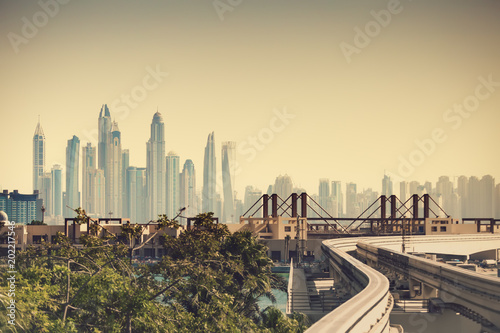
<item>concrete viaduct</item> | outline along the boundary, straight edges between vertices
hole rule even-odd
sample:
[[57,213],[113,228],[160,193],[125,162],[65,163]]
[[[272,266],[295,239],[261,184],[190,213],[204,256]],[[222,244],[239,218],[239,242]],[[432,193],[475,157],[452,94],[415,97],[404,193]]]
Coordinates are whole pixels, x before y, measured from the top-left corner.
[[[394,304],[393,298],[389,290],[389,281],[384,275],[370,266],[383,271],[390,271],[406,278],[410,283],[410,291],[419,290],[423,297],[435,297],[434,307],[449,308],[480,323],[484,332],[500,332],[500,279],[431,260],[400,252],[402,244],[402,237],[390,236],[386,237],[364,237],[327,240],[323,242],[322,249],[327,259],[337,288],[347,289],[353,296],[347,301],[325,316],[309,328],[307,332],[369,332],[378,333],[401,332],[401,328],[390,327],[389,316]],[[500,248],[500,235],[487,234],[424,236],[408,236],[405,240],[407,248],[414,252],[453,254],[466,256],[476,252]],[[358,260],[348,253],[357,252]]]

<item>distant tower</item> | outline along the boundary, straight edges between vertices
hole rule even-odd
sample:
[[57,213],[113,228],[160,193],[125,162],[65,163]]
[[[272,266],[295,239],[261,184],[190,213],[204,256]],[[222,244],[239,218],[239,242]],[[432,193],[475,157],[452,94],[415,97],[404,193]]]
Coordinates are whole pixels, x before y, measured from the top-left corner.
[[45,166],[45,138],[43,130],[40,124],[40,118],[37,124],[33,138],[33,190],[41,190],[42,186],[41,182],[40,177],[42,177],[44,172]]
[[392,181],[390,177],[386,175],[384,175],[382,182],[382,195],[389,197],[392,195],[393,195],[393,185]]
[[492,218],[495,216],[495,208],[494,206],[495,202],[494,198],[495,194],[495,179],[490,175],[486,175],[481,178],[479,186],[480,188],[480,204],[479,209],[480,213],[479,217]]
[[234,170],[236,162],[235,156],[236,146],[236,142],[222,142],[222,152],[221,156],[222,164],[222,171],[223,193],[224,197],[223,204],[223,214],[222,218],[224,222],[234,222],[239,221],[239,217],[235,216],[235,200],[234,196],[235,184],[235,174]]
[[154,115],[151,127],[151,135],[149,140],[147,143],[147,165],[146,169],[147,179],[148,201],[148,218],[152,220],[158,220],[158,215],[166,213],[165,208],[166,182],[165,137],[163,118],[159,112]]
[[99,116],[98,127],[99,125],[98,138],[98,152],[99,156],[98,163],[98,168],[106,171],[108,155],[107,150],[108,152],[108,146],[110,141],[109,137],[112,123],[109,109],[105,103],[101,108]]
[[126,218],[130,218],[130,216],[127,209],[126,208],[128,195],[127,190],[127,170],[129,167],[130,162],[130,158],[129,149],[123,149],[122,151],[122,155],[121,170],[122,170],[120,178],[121,178],[122,186],[122,216],[120,217]]
[[[252,186],[248,186],[245,188],[244,207],[244,213],[254,205],[262,196],[262,191],[257,189]],[[254,215],[255,216],[262,216],[262,209],[258,209]],[[254,208],[249,214],[253,214],[255,210]]]
[[[78,175],[79,173],[79,157],[80,141],[77,136],[73,136],[73,138],[68,141],[66,149],[66,193],[65,191],[66,198],[64,208],[65,213],[63,217],[73,217],[77,214],[71,210],[80,207],[80,199]],[[65,207],[67,206],[71,208]]]
[[147,209],[146,200],[146,168],[127,167],[127,198],[126,203],[124,206],[124,214],[130,217],[131,221],[135,223],[146,223],[148,220],[146,213]]
[[166,213],[169,218],[175,217],[180,207],[179,206],[179,156],[175,152],[171,151],[166,158]]
[[208,135],[207,142],[205,149],[204,160],[203,187],[202,209],[204,213],[209,212],[214,212],[215,214],[216,208],[216,159],[215,154],[214,131]]
[[328,179],[320,179],[319,182],[319,205],[325,209],[327,209],[328,203],[330,196],[330,183]]
[[347,183],[346,186],[346,216],[349,217],[357,217],[358,213],[359,213],[357,201],[357,188],[356,184],[352,183]]
[[198,209],[196,191],[196,180],[194,163],[191,159],[187,159],[184,164],[180,179],[180,207],[186,207],[185,216],[189,217],[193,217],[198,214]]
[[337,206],[337,207],[336,211],[335,209],[333,210],[337,212],[336,217],[343,217],[344,215],[344,211],[343,207],[344,205],[343,194],[341,186],[341,181],[332,181],[331,186],[331,195],[333,199]]
[[52,167],[51,171],[52,191],[52,214],[56,216],[62,216],[62,167],[56,164]]
[[293,184],[291,179],[290,176],[289,176],[285,174],[284,176],[278,176],[275,180],[274,188],[273,188],[275,193],[283,200],[286,200],[293,190]]
[[95,208],[93,207],[92,188],[92,178],[95,173],[93,171],[97,168],[96,155],[96,147],[92,147],[90,141],[86,146],[82,147],[82,208],[86,210],[87,213],[94,213]]
[[108,164],[105,171],[107,204],[106,207],[106,211],[116,217],[121,217],[122,211],[122,160],[121,139],[121,135],[117,123],[113,121],[110,134],[110,141],[106,152]]

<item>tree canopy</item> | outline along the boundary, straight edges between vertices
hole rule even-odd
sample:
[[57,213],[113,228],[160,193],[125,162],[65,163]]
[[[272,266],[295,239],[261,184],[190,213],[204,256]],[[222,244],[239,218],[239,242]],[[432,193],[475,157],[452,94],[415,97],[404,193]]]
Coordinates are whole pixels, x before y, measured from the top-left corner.
[[[259,242],[250,232],[238,232],[231,234],[225,225],[214,223],[211,213],[197,215],[192,227],[180,233],[178,237],[163,235],[161,239],[165,254],[158,262],[146,265],[132,264],[132,252],[143,246],[165,228],[179,228],[177,221],[163,216],[151,223],[156,225],[156,231],[143,244],[136,244],[135,239],[143,234],[145,225],[123,224],[121,235],[100,232],[100,227],[96,222],[92,222],[89,234],[81,237],[81,246],[76,246],[62,234],[58,234],[53,244],[44,242],[38,247],[32,247],[16,255],[16,326],[9,325],[5,316],[0,316],[0,328],[2,332],[122,332],[303,332],[307,326],[307,317],[297,314],[288,319],[278,308],[271,307],[261,310],[258,305],[258,299],[263,296],[274,300],[272,289],[286,290],[285,281],[271,272],[272,262],[267,256],[267,247]],[[6,279],[8,274],[4,270],[1,281],[0,300],[5,308],[8,304]],[[77,209],[77,222],[86,224],[88,218],[83,210]]]

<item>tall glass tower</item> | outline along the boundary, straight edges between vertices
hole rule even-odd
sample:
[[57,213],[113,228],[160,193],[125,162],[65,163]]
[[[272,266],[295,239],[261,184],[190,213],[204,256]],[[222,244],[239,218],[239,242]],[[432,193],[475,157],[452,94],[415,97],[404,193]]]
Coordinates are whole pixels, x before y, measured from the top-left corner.
[[44,172],[45,166],[45,138],[43,130],[40,124],[40,118],[37,124],[33,138],[33,190],[41,190],[42,186],[40,177],[42,177]]
[[179,156],[175,152],[171,151],[166,158],[166,213],[169,218],[175,217],[180,207],[179,206]]
[[52,206],[53,204],[52,211],[53,215],[58,216],[62,216],[62,167],[57,164],[52,167],[51,171],[52,189]]
[[236,222],[235,209],[234,186],[235,188],[235,177],[234,170],[236,161],[235,157],[236,143],[234,142],[222,142],[222,151],[221,155],[222,163],[222,171],[223,193],[224,197],[223,206],[223,213],[222,220],[226,222]]
[[121,133],[116,122],[113,122],[110,132],[110,140],[106,154],[107,154],[107,164],[105,172],[106,192],[107,199],[106,202],[107,204],[106,209],[108,214],[117,217],[121,217],[122,213],[122,160],[121,137]]
[[98,125],[99,130],[98,133],[98,169],[105,170],[107,166],[108,153],[107,153],[110,140],[109,136],[110,136],[111,127],[112,123],[109,109],[105,103],[101,108],[99,116]]
[[204,213],[209,212],[215,212],[216,208],[216,161],[215,152],[214,135],[214,131],[208,135],[207,143],[205,148],[204,161],[203,186],[202,209]]
[[165,136],[164,125],[163,119],[160,113],[156,111],[151,126],[151,135],[149,140],[147,143],[147,163],[146,167],[148,208],[148,218],[152,220],[158,219],[158,215],[166,213],[165,209],[166,181]]
[[187,159],[184,164],[183,169],[181,174],[180,185],[180,207],[186,207],[185,215],[188,217],[193,217],[198,214],[198,209],[196,193],[196,184],[195,169],[193,161],[191,159]]
[[[73,138],[68,141],[66,149],[66,186],[64,210],[64,217],[75,217],[75,212],[71,210],[80,207],[80,199],[78,173],[79,175],[79,157],[80,141],[77,136],[73,136]],[[66,207],[69,206],[70,208]]]

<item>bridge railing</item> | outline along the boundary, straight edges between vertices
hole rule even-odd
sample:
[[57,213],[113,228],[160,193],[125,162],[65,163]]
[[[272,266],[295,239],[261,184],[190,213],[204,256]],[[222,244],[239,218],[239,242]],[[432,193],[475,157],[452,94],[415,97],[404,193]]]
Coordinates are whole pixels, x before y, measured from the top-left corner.
[[[351,289],[355,295],[350,299],[325,316],[309,328],[307,332],[371,332],[375,333],[384,332],[389,332],[389,316],[393,306],[393,299],[389,291],[389,281],[384,275],[365,265],[348,254],[341,249],[335,247],[335,242],[325,241],[322,246],[324,254],[328,258],[331,268],[335,269],[338,274]],[[342,241],[343,246],[349,246],[355,248],[356,240],[351,240],[352,245]]]
[[290,316],[293,312],[293,304],[292,291],[293,283],[294,269],[293,258],[290,258],[290,267],[288,283],[287,290],[287,295],[286,314]]

